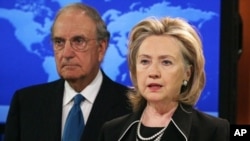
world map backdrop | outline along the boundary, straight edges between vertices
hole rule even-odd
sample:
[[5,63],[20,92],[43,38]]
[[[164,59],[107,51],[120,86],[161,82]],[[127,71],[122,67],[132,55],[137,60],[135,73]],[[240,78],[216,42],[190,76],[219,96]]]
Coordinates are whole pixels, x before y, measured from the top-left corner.
[[201,0],[189,1],[191,0],[125,0],[64,0],[14,0],[12,1],[0,1],[0,57],[2,61],[0,61],[0,123],[5,121],[11,99],[16,90],[26,86],[53,81],[59,78],[56,71],[54,57],[52,47],[50,40],[50,29],[56,13],[62,7],[73,2],[83,2],[96,8],[102,16],[106,23],[111,34],[111,40],[106,55],[102,64],[102,68],[110,78],[120,83],[128,86],[132,85],[130,79],[126,58],[127,52],[127,43],[129,32],[134,25],[144,18],[151,16],[161,17],[166,16],[186,18],[190,23],[197,27],[201,34],[206,61],[206,85],[199,101],[196,106],[199,109],[210,114],[217,115],[218,111],[219,72],[220,28],[220,1],[216,0],[205,1]]

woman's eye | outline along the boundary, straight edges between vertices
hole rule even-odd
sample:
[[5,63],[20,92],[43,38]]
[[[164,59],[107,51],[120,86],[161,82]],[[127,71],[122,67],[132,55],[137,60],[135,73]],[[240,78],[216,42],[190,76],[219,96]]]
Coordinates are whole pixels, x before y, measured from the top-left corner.
[[164,65],[171,65],[173,63],[171,61],[167,60],[163,60],[162,63]]
[[149,61],[144,59],[143,59],[139,62],[144,65],[145,65],[149,63]]

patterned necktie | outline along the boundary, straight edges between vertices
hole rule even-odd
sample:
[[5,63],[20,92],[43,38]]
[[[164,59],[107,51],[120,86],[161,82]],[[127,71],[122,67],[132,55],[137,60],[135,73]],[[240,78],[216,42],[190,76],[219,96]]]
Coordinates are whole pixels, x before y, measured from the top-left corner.
[[82,112],[80,106],[81,102],[85,99],[84,98],[81,94],[77,94],[74,98],[74,104],[69,113],[65,124],[63,135],[63,141],[80,141],[80,139],[84,129],[84,120]]

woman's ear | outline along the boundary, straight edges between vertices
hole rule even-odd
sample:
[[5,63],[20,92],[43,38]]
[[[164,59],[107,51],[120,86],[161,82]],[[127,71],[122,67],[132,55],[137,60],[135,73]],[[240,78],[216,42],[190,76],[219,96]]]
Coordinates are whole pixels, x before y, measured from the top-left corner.
[[190,65],[187,65],[186,67],[185,76],[185,80],[189,81],[190,78],[192,74],[192,67],[194,66]]

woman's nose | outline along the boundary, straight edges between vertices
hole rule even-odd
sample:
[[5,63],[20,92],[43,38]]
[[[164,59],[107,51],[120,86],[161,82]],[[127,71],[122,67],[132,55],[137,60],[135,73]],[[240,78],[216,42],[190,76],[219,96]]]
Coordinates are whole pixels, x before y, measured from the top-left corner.
[[152,64],[149,69],[149,77],[153,79],[160,78],[161,76],[161,74],[158,66],[156,65],[158,64]]

